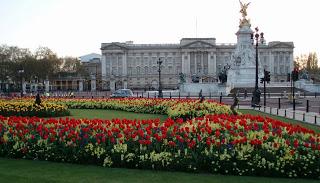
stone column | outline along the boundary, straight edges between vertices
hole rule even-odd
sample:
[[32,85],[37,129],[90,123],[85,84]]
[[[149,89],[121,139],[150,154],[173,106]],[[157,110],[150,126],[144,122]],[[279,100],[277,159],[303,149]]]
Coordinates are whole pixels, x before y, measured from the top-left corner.
[[83,80],[80,80],[79,83],[79,92],[82,92],[83,90]]
[[104,54],[102,55],[101,66],[101,71],[102,79],[106,79],[106,54]]
[[274,75],[275,71],[274,73],[274,61],[273,56],[271,50],[268,54],[269,59],[268,57],[268,63],[270,67],[270,74]]
[[217,57],[216,53],[212,53],[213,55],[213,74],[217,76],[218,75],[217,70]]
[[[184,52],[182,55],[182,73],[184,73],[186,75],[190,75],[190,52]],[[187,57],[187,59],[184,58]]]
[[210,75],[214,75],[215,71],[214,73],[215,60],[213,59],[211,59],[212,52],[209,52],[208,55],[208,74]]
[[187,59],[186,61],[185,59],[186,65],[186,81],[187,83],[191,83],[191,79],[190,64],[190,52],[188,52],[186,53]]
[[127,80],[125,80],[123,81],[124,87],[124,89],[126,89],[128,84],[127,85]]
[[204,60],[205,54],[203,51],[201,54],[201,58],[200,56],[201,60],[201,74],[204,74]]
[[123,75],[122,73],[123,76],[127,76],[127,53],[126,52],[124,53],[122,59],[123,57],[122,61],[124,61],[122,63],[123,67],[122,71]]
[[110,81],[110,88],[111,92],[115,91],[115,80],[112,78]]
[[[50,88],[49,90],[49,80],[46,79],[44,82],[45,86],[45,92],[49,92]],[[25,86],[25,85],[24,84],[24,86]]]
[[186,63],[185,58],[184,60],[185,55],[183,52],[181,55],[181,72],[185,74],[186,74]]
[[[119,72],[120,74],[119,61],[122,63],[122,56],[120,60],[119,58],[119,55],[116,56],[117,60],[116,58],[116,65],[115,63],[116,67],[116,75],[120,76],[120,75]],[[122,68],[121,67],[121,69],[122,69]]]
[[294,68],[294,60],[293,53],[291,52],[289,52],[289,60],[290,64],[289,69],[290,74],[291,72]]
[[91,76],[91,91],[96,91],[96,78],[93,74],[93,76]]
[[194,73],[197,74],[197,58],[198,54],[199,53],[195,52],[194,57],[194,62],[193,60],[194,64]]
[[25,94],[27,90],[27,84],[24,79],[22,82],[22,90],[23,94]]

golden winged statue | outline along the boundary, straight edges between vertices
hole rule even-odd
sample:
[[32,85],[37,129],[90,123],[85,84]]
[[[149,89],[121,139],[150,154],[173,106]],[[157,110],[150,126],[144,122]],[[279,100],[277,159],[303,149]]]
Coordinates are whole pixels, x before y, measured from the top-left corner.
[[250,3],[251,2],[247,3],[244,3],[239,0],[240,4],[241,7],[240,12],[242,15],[242,19],[240,19],[240,23],[239,27],[246,26],[251,26],[250,21],[251,20],[246,18],[247,14],[247,9]]
[[241,7],[240,13],[241,13],[243,18],[245,18],[247,15],[247,9],[250,3],[251,2],[247,3],[244,3],[239,0]]

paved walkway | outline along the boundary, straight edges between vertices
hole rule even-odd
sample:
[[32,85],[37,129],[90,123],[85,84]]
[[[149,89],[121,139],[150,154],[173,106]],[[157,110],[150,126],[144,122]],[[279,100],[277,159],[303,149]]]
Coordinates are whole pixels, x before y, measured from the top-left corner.
[[298,110],[292,111],[294,110],[290,108],[286,109],[282,109],[266,107],[254,108],[250,106],[240,106],[237,108],[242,109],[251,109],[279,116],[284,117],[290,119],[294,119],[303,122],[320,126],[320,115],[319,113],[309,112],[308,113],[304,111]]

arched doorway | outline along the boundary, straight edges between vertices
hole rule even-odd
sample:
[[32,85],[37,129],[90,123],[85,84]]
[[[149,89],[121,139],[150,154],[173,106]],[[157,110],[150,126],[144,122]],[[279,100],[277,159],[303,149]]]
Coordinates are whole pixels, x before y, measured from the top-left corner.
[[119,89],[123,89],[123,82],[119,80],[120,81],[116,81],[115,84],[115,90]]

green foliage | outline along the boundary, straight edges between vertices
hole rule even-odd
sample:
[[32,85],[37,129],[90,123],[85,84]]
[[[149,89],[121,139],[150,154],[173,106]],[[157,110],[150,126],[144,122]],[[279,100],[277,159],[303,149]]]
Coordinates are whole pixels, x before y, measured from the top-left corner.
[[[0,45],[0,81],[4,81],[8,80],[8,75],[13,83],[19,83],[22,76],[27,82],[31,82],[36,77],[38,81],[44,80],[55,75],[57,73],[62,71],[70,73],[71,72],[77,72],[84,75],[86,74],[84,71],[83,67],[80,63],[76,58],[69,57],[65,58],[60,58],[53,51],[46,47],[40,47],[36,50],[34,54],[27,49],[25,49],[14,46]],[[20,69],[24,69],[23,75],[19,75],[18,70]],[[62,67],[64,63],[65,67]]]

